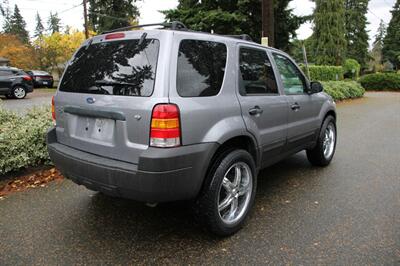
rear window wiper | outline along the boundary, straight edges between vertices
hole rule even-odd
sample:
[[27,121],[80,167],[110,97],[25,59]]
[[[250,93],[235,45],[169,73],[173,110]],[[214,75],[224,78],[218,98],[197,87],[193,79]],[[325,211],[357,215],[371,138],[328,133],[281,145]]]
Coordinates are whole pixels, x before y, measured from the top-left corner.
[[119,82],[114,81],[100,80],[96,80],[95,83],[95,85],[102,86],[136,86],[139,84],[135,83]]

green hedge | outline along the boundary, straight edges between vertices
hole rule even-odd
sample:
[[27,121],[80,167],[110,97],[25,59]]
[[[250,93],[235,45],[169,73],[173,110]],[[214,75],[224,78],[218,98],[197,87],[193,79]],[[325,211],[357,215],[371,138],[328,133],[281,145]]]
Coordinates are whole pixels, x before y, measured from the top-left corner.
[[52,126],[51,111],[49,107],[34,108],[25,115],[21,115],[1,108],[1,101],[0,103],[0,174],[4,174],[8,172],[17,170],[31,166],[35,166],[46,163],[50,163],[45,140],[45,136],[48,129]]
[[400,90],[400,74],[396,73],[377,73],[375,74],[371,74],[361,77],[359,81],[363,87],[367,90]]
[[[309,66],[310,75],[310,79],[313,81],[332,81],[343,80],[344,76],[343,75],[343,67],[341,66],[322,66],[313,65]],[[304,73],[307,75],[307,70],[306,68],[303,64],[301,67]]]
[[329,81],[327,82],[322,82],[322,83],[324,87],[324,91],[330,95],[336,100],[342,100],[355,98],[364,97],[363,96],[365,92],[364,88],[357,82],[353,81]]
[[344,77],[356,80],[359,78],[361,67],[357,60],[353,59],[347,59],[343,65],[343,69]]

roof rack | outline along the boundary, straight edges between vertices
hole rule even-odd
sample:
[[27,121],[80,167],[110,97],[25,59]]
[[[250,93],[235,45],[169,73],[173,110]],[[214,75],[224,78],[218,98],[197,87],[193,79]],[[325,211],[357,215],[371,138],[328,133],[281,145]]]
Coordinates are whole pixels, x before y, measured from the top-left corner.
[[253,42],[252,38],[248,35],[246,34],[242,34],[240,35],[224,35],[222,36],[233,38],[240,39]]
[[103,32],[100,34],[104,34],[111,33],[121,31],[126,31],[132,29],[145,27],[156,26],[162,26],[165,28],[167,28],[173,30],[188,30],[188,29],[182,22],[176,21],[172,21],[174,22],[166,23],[156,23],[150,24],[136,25],[124,27],[119,28],[108,31]]

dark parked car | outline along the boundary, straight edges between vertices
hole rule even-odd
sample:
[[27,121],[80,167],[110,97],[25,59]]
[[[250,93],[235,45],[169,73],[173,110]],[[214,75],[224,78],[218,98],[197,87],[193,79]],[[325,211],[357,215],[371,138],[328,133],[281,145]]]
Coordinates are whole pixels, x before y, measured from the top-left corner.
[[8,67],[0,67],[0,95],[4,95],[8,98],[13,98],[22,99],[26,97],[27,93],[33,92],[33,83],[32,79],[28,74],[21,70],[16,68]]
[[36,88],[40,88],[45,87],[52,88],[54,83],[53,76],[47,72],[43,71],[33,70],[27,71],[27,73],[32,77],[35,89]]

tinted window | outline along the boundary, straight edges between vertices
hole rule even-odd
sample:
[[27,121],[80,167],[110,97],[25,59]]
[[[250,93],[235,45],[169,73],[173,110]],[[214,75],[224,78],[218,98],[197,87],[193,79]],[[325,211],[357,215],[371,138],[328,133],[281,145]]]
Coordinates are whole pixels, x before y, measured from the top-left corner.
[[224,44],[220,43],[196,40],[183,40],[180,44],[178,57],[177,78],[177,90],[179,95],[183,97],[200,97],[217,95],[221,89],[224,77],[227,54],[227,50]]
[[280,73],[284,88],[285,94],[301,94],[305,92],[306,85],[304,77],[296,66],[292,62],[292,61],[287,58],[283,56],[278,54],[274,54],[274,58],[278,69]]
[[278,92],[277,85],[272,66],[265,51],[256,49],[246,48],[240,48],[240,75],[239,77],[240,81],[239,88],[241,95],[262,94],[277,94]]
[[97,43],[81,48],[69,64],[60,85],[60,90],[68,92],[98,94],[133,96],[150,96],[153,92],[159,47],[159,40],[148,39],[139,44],[139,40],[127,40]]

